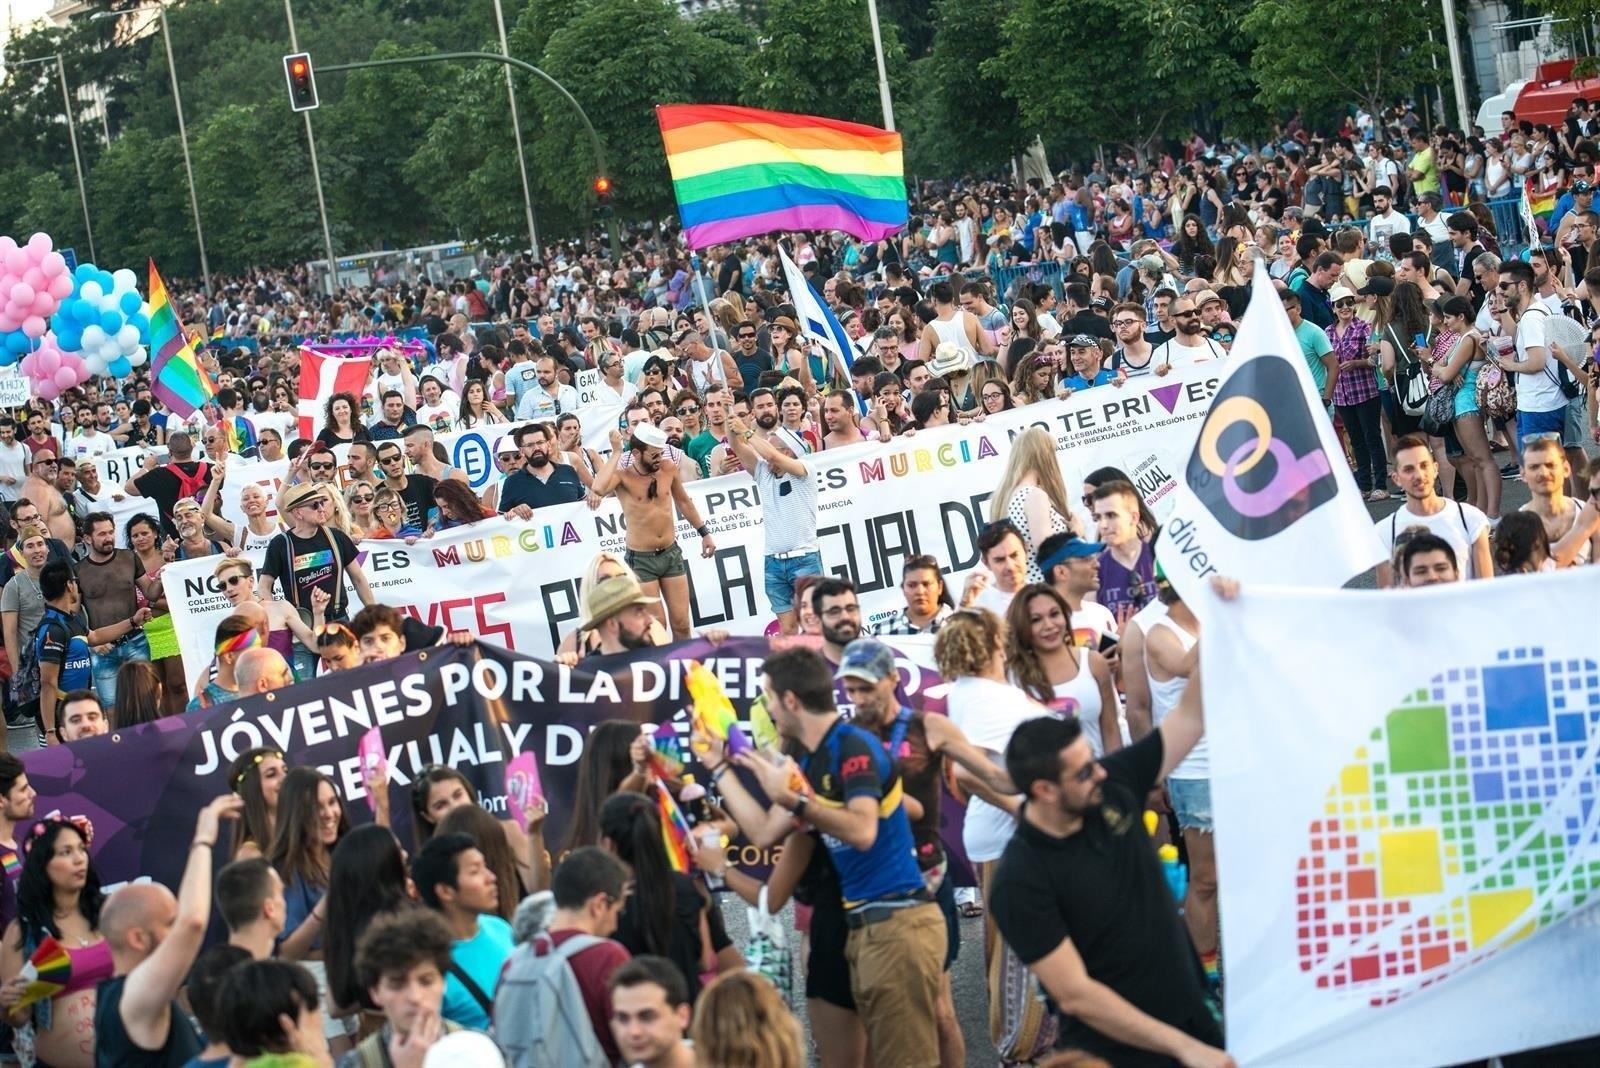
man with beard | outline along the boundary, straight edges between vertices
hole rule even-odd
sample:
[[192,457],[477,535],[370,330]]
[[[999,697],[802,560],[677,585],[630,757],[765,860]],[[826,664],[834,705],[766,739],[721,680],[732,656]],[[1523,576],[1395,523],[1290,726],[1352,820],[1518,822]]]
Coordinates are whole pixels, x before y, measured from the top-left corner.
[[433,494],[437,482],[427,475],[416,473],[406,474],[405,457],[399,444],[392,441],[385,441],[379,445],[378,460],[383,476],[381,486],[395,492],[404,504],[406,512],[405,525],[422,529],[428,527],[430,510],[434,509]]
[[[748,396],[749,414],[757,429],[764,435],[770,435],[780,424],[780,414],[775,392],[769,388],[763,387],[752,391]],[[728,442],[724,442],[711,451],[710,465],[713,476],[747,470],[743,460]]]
[[1149,791],[1187,756],[1204,731],[1198,668],[1170,714],[1145,739],[1097,761],[1076,717],[1041,717],[1021,723],[1006,746],[1005,768],[1026,799],[994,879],[990,907],[1001,936],[1031,970],[1062,1016],[1064,1045],[1131,1066],[1183,1064],[1197,1068],[1228,1068],[1235,1063],[1222,1049],[1222,1033],[1207,1004],[1203,973],[1156,856],[1138,820]]
[[[668,415],[659,422],[659,428],[665,436],[669,447],[680,451],[684,451],[686,435],[683,420],[675,415]],[[697,480],[700,476],[698,465],[694,461],[679,467],[684,482]]]
[[916,857],[928,891],[934,894],[947,923],[947,947],[939,997],[936,1006],[941,1064],[965,1064],[964,1042],[953,1005],[950,972],[960,945],[954,882],[947,877],[947,860],[939,836],[941,794],[946,754],[998,796],[1014,794],[1010,779],[972,744],[949,716],[927,716],[906,706],[900,687],[900,675],[890,648],[874,639],[860,638],[847,646],[834,679],[854,708],[853,722],[881,739],[899,774],[905,794],[919,802],[923,814],[911,822]]
[[1221,358],[1226,355],[1225,350],[1206,335],[1206,329],[1192,296],[1184,295],[1172,300],[1170,313],[1176,332],[1174,336],[1156,347],[1152,357],[1156,375],[1164,376],[1174,369]]
[[617,575],[594,584],[583,606],[583,619],[579,626],[596,634],[598,642],[589,655],[607,656],[653,646],[651,629],[659,599],[645,594],[636,580],[627,575]]
[[556,360],[547,354],[535,362],[535,383],[525,388],[518,401],[514,413],[516,419],[553,418],[565,412],[578,410],[580,403],[576,388],[558,383]]
[[19,500],[25,500],[36,506],[44,520],[51,537],[70,545],[76,543],[76,528],[65,499],[57,486],[61,461],[54,455],[41,452],[34,456],[31,473],[19,492]]
[[812,587],[813,610],[819,619],[822,642],[821,652],[830,665],[836,668],[843,660],[844,648],[862,635],[860,610],[854,586],[847,580],[826,576]]
[[1513,373],[1517,397],[1517,431],[1519,452],[1530,437],[1548,434],[1561,435],[1566,409],[1566,397],[1561,390],[1546,337],[1549,310],[1538,298],[1534,269],[1528,264],[1513,260],[1503,265],[1497,294],[1503,301],[1502,332],[1515,338],[1515,359],[1500,355],[1491,345],[1489,357],[1503,372]]
[[535,509],[547,506],[570,503],[583,499],[585,491],[577,471],[570,465],[553,462],[551,458],[552,442],[547,424],[529,424],[518,428],[514,436],[524,459],[522,467],[508,476],[501,487],[499,504],[502,514],[530,520]]
[[632,430],[631,465],[625,470],[618,470],[624,452],[622,437],[618,430],[610,433],[611,455],[593,482],[592,491],[601,498],[614,490],[622,506],[627,530],[625,561],[640,579],[643,591],[652,597],[663,596],[666,602],[666,619],[676,640],[685,640],[690,634],[689,586],[683,553],[676,541],[674,505],[700,536],[703,558],[710,558],[716,551],[709,529],[685,488],[677,465],[663,459],[669,443],[659,428],[643,422]]

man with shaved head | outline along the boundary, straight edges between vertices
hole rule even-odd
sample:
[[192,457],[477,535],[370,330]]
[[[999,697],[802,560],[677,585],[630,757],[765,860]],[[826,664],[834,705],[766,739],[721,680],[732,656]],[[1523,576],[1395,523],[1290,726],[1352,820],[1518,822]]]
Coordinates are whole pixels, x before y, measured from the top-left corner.
[[295,681],[290,667],[278,651],[263,646],[244,651],[235,663],[235,678],[240,698],[248,697],[289,686]]
[[200,949],[211,912],[212,853],[223,819],[238,816],[243,800],[231,792],[214,799],[199,814],[186,866],[176,899],[169,889],[156,883],[130,883],[109,896],[100,914],[100,929],[111,949],[115,977],[99,983],[94,1019],[96,1068],[178,1068],[200,1054],[203,1045],[188,1017],[175,999]]

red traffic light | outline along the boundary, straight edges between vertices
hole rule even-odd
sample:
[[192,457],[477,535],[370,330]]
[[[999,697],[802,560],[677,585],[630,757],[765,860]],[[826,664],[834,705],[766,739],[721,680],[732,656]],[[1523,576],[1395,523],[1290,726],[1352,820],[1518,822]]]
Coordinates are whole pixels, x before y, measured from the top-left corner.
[[291,63],[291,72],[298,77],[304,75],[307,69],[306,63],[302,60],[296,59]]
[[315,85],[313,69],[309,54],[305,53],[297,53],[283,57],[284,69],[288,85],[292,111],[304,111],[316,108],[319,103]]
[[604,197],[610,193],[611,189],[611,180],[605,176],[601,176],[594,179],[593,188],[597,195]]

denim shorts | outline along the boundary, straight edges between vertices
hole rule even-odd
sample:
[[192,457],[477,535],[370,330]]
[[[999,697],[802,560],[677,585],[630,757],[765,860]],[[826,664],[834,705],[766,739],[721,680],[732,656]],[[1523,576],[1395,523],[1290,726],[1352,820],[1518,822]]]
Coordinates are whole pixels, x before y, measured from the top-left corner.
[[1214,830],[1209,779],[1179,779],[1169,778],[1167,782],[1168,794],[1180,828],[1210,833]]
[[764,560],[764,582],[765,590],[774,613],[794,611],[794,587],[796,580],[805,575],[821,575],[823,570],[820,552],[812,552],[805,555],[784,559],[768,556]]
[[1586,398],[1581,394],[1577,397],[1569,400],[1565,409],[1565,416],[1561,434],[1561,444],[1566,448],[1581,447],[1586,437],[1587,423]]

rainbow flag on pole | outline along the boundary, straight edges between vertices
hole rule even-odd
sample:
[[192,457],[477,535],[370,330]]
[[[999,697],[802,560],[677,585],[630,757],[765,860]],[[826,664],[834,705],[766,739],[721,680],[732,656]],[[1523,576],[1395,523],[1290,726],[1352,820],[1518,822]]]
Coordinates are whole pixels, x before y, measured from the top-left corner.
[[873,242],[903,229],[908,218],[901,136],[893,131],[833,119],[725,105],[658,105],[657,114],[687,244],[694,249],[774,231],[839,230]]
[[189,418],[213,396],[214,390],[211,382],[199,365],[191,340],[187,336],[169,299],[164,284],[152,259],[149,263],[149,288],[151,349],[152,357],[151,392],[173,413],[183,419]]
[[691,831],[687,821],[664,780],[652,778],[651,783],[655,793],[658,817],[661,824],[663,844],[673,870],[682,873],[690,872],[692,865]]

